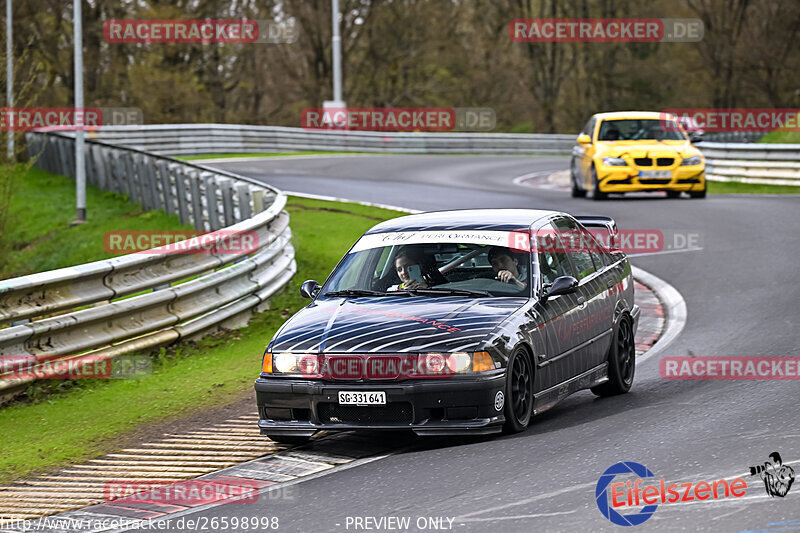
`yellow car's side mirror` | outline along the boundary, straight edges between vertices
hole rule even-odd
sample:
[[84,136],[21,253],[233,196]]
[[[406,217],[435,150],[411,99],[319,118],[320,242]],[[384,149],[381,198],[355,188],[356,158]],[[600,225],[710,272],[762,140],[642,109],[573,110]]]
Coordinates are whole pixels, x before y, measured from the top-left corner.
[[576,141],[580,144],[591,144],[591,140],[590,136],[584,133],[582,133],[577,137]]

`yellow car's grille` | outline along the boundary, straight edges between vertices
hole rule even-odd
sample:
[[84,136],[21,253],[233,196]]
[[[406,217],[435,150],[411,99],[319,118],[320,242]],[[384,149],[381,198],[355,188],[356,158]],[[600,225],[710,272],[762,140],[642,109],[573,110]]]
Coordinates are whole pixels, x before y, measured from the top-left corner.
[[[654,158],[646,157],[641,157],[639,158],[635,158],[634,161],[638,166],[653,166]],[[659,157],[655,161],[657,166],[670,166],[674,164],[674,158]]]

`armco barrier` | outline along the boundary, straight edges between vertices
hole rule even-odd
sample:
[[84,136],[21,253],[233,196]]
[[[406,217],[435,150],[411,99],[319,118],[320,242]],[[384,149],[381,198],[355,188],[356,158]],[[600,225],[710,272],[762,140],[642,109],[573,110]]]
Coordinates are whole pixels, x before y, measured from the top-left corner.
[[800,186],[800,145],[789,144],[707,143],[703,143],[698,145],[707,160],[706,178],[713,181],[739,181],[747,183]]
[[[126,193],[149,209],[164,209],[201,230],[224,229],[226,235],[254,232],[258,238],[256,251],[248,255],[195,253],[183,254],[158,253],[158,249],[62,269],[0,281],[0,328],[0,352],[0,356],[32,357],[41,362],[56,360],[107,360],[122,354],[163,345],[185,338],[193,338],[220,327],[233,327],[245,324],[253,310],[259,308],[294,275],[296,268],[285,195],[276,189],[241,176],[101,142],[88,141],[86,163],[87,181],[105,189]],[[55,173],[73,175],[74,139],[64,134],[27,133],[29,152],[39,167]],[[0,379],[0,392],[18,389],[33,379]]]
[[[335,131],[266,126],[209,124],[180,124],[174,125],[120,126],[102,128],[95,133],[97,138],[157,153],[176,155],[222,153],[245,153],[317,150],[386,153],[457,153],[511,155],[534,154],[570,155],[575,142],[575,135],[552,134],[452,133]],[[739,181],[769,184],[797,184],[800,177],[800,145],[702,142],[698,146],[707,158],[709,179],[719,181]]]
[[575,139],[575,135],[542,134],[387,132],[321,130],[268,126],[213,124],[178,124],[172,125],[123,126],[103,127],[95,133],[97,138],[115,144],[120,144],[162,154],[179,155],[218,153],[246,153],[315,150],[414,153],[548,154],[569,154]]

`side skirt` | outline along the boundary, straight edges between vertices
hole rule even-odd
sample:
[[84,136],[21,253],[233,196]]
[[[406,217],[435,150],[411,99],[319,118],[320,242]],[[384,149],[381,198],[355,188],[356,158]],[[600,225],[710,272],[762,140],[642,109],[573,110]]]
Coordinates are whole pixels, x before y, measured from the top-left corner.
[[575,392],[581,390],[590,388],[608,381],[608,362],[603,362],[602,364],[557,385],[550,388],[534,394],[534,407],[533,414],[535,415],[547,410],[555,405],[560,401]]

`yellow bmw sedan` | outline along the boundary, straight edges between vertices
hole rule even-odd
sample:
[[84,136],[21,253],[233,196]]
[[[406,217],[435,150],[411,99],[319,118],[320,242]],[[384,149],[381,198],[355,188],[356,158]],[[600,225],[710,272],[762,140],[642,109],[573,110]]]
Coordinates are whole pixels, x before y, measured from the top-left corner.
[[668,197],[679,197],[681,192],[687,192],[691,198],[702,198],[706,197],[705,158],[691,142],[699,142],[699,138],[694,136],[690,139],[672,116],[656,112],[614,112],[596,114],[592,116],[577,139],[577,145],[573,149],[571,163],[572,197],[585,197],[588,191],[592,191],[592,197],[596,200],[605,199],[609,193],[619,193],[649,191],[666,191]]

